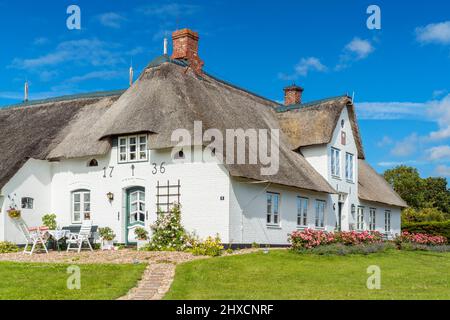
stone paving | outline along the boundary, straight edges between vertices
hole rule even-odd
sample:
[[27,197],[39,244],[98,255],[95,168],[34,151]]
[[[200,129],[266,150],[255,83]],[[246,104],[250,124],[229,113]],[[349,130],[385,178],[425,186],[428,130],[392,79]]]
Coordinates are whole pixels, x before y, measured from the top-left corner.
[[129,293],[123,297],[119,298],[119,300],[161,300],[168,291],[173,281],[175,274],[175,270],[176,266],[174,264],[166,263],[161,263],[157,264],[150,264],[145,271],[142,279],[135,288],[131,289]]

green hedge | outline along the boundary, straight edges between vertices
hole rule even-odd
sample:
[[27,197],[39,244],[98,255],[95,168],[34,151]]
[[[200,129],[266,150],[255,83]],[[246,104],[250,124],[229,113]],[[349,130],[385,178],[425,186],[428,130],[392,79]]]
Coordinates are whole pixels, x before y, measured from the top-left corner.
[[440,235],[446,237],[450,242],[450,220],[442,222],[429,222],[411,223],[407,223],[402,225],[402,231],[407,231],[411,233],[424,233],[432,235]]

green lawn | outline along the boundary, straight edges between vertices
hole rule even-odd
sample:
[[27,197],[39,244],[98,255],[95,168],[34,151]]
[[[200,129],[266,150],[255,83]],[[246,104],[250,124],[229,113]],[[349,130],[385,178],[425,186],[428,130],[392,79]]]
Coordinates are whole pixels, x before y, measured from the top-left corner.
[[[164,299],[323,299],[450,299],[450,253],[391,251],[369,255],[333,256],[301,255],[285,250],[274,250],[268,254],[258,253],[232,256],[203,260],[199,260],[179,265],[176,270],[176,276],[171,289]],[[366,283],[368,277],[367,266],[376,265],[381,268],[381,290],[367,290]]]
[[81,286],[80,290],[71,290],[67,289],[67,279],[71,276],[67,272],[68,265],[56,264],[19,263],[0,262],[0,300],[37,300],[44,299],[48,300],[59,299],[69,299],[73,300],[80,299],[94,300],[99,299],[103,300],[111,299],[115,299],[126,294],[128,290],[135,286],[142,275],[146,265],[142,264],[136,265],[107,265],[103,264],[79,265],[80,271]]

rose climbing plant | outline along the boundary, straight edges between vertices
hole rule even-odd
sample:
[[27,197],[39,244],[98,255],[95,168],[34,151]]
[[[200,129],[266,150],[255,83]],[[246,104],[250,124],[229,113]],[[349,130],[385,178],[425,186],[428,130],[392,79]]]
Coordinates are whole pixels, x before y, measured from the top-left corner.
[[175,204],[168,213],[159,212],[156,222],[151,227],[153,236],[150,242],[146,247],[147,250],[156,251],[181,251],[186,249],[188,245],[188,236],[181,223],[181,209],[179,204]]

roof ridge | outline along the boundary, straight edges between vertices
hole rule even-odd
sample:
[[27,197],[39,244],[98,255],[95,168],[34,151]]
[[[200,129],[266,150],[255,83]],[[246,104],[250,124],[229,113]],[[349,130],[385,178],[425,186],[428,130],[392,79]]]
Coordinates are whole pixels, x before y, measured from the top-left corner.
[[285,106],[284,105],[277,108],[276,107],[276,112],[280,113],[289,111],[301,109],[318,105],[327,102],[343,98],[351,98],[346,94],[343,95],[325,98],[304,103]]
[[79,99],[88,99],[101,98],[119,95],[123,94],[127,90],[121,89],[117,89],[119,90],[99,91],[91,92],[75,94],[61,96],[49,98],[44,99],[32,100],[25,102],[10,105],[0,106],[0,110],[12,109],[14,108],[32,106],[50,103],[54,102],[58,102],[69,101]]
[[[209,72],[203,71],[204,74],[209,77],[223,84],[251,95],[257,98],[262,99],[268,102],[272,103],[276,105],[280,105],[280,103],[256,93],[244,88],[234,84],[226,80],[220,78],[214,75]],[[164,63],[172,63],[183,67],[187,67],[189,66],[188,62],[180,59],[173,59],[168,55],[162,55],[157,57],[149,63],[145,69],[148,69],[157,67]]]

